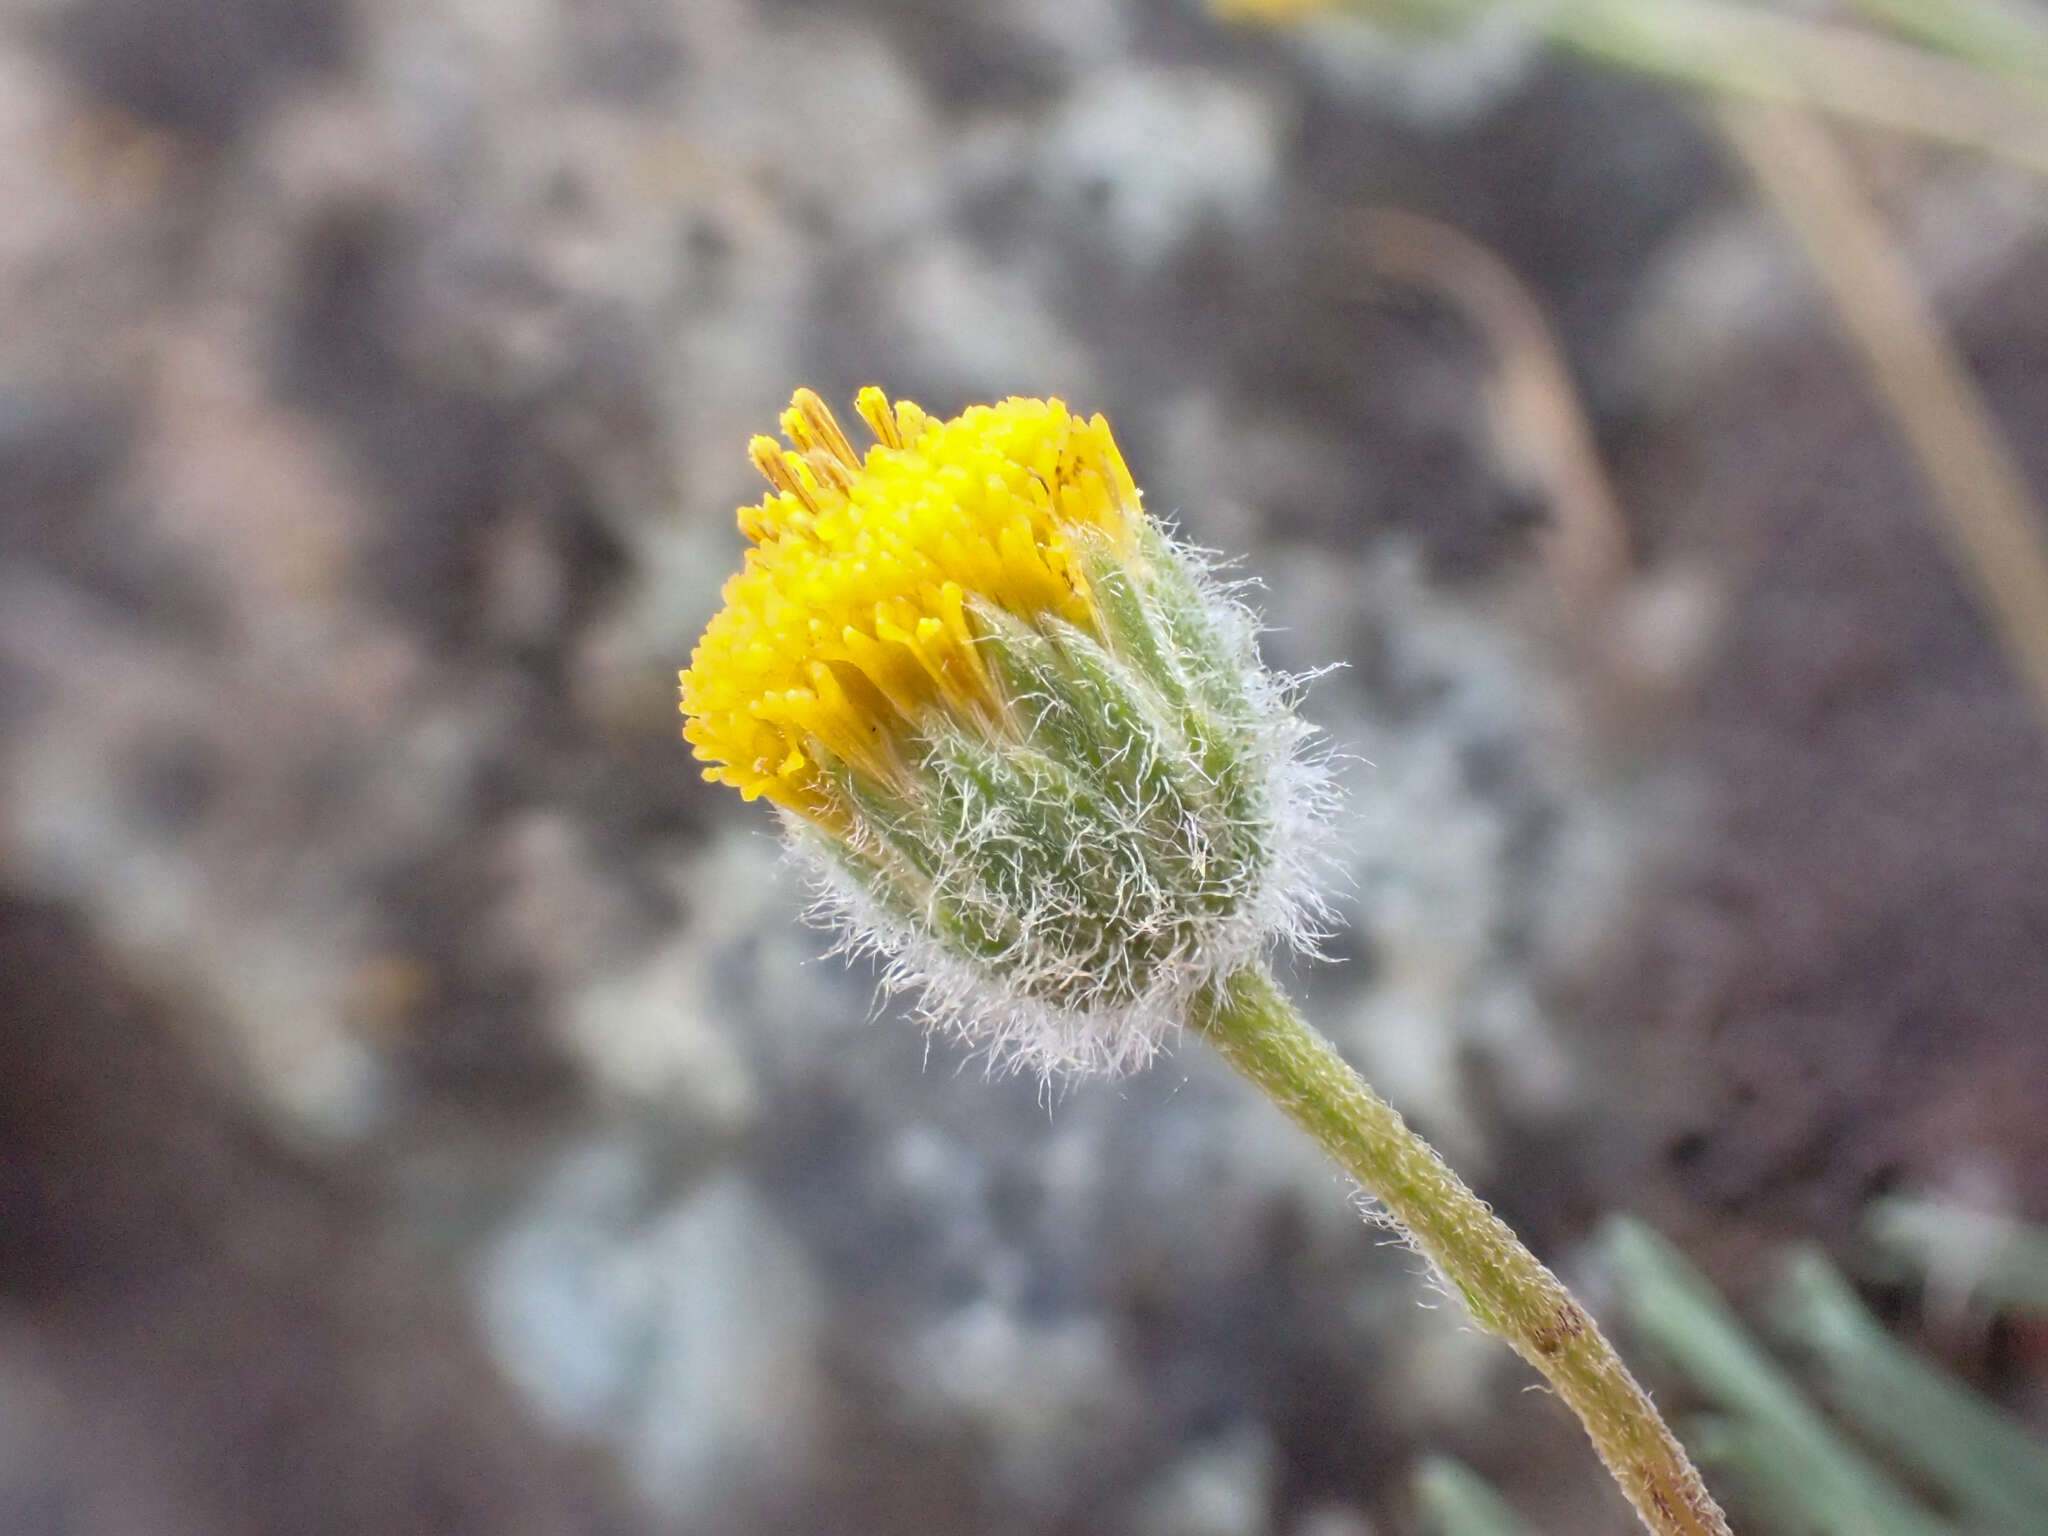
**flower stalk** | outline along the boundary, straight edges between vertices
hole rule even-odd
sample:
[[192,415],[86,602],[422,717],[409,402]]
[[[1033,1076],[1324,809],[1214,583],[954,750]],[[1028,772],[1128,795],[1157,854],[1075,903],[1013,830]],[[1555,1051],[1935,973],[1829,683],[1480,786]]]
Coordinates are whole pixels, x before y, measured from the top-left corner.
[[986,1053],[991,1065],[1065,1075],[1139,1067],[1190,1024],[1388,1206],[1488,1330],[1502,1336],[1551,1379],[1657,1536],[1726,1536],[1727,1526],[1662,1421],[1582,1308],[1282,998],[1265,966],[1278,947],[1309,948],[1322,907],[1313,877],[1331,801],[1326,765],[1306,753],[1292,685],[1260,664],[1253,621],[1197,553],[1149,517],[1105,420],[1074,415],[1059,401],[1011,399],[942,421],[870,387],[857,403],[876,445],[857,451],[819,396],[799,390],[782,422],[789,448],[758,437],[750,449],[771,493],[738,516],[752,546],[680,679],[685,731],[709,777],[774,804],[846,946],[884,958],[884,985],[917,990],[923,1019]]
[[1647,1527],[1661,1536],[1730,1536],[1725,1518],[1651,1401],[1588,1314],[1492,1211],[1298,1013],[1263,967],[1252,965],[1206,996],[1191,1024],[1231,1065],[1283,1110],[1384,1207],[1462,1298],[1478,1325],[1508,1343],[1547,1379],[1583,1425],[1605,1464]]

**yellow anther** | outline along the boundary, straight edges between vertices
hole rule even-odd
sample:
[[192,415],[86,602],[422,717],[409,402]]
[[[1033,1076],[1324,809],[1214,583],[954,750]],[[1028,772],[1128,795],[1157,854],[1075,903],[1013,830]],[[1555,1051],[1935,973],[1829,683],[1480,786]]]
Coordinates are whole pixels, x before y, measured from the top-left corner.
[[792,443],[801,450],[818,448],[850,469],[859,470],[860,459],[824,401],[811,389],[801,388],[795,392],[790,409],[783,416],[784,428]]
[[757,470],[777,490],[786,494],[800,495],[800,485],[787,463],[785,449],[774,439],[765,435],[755,435],[748,443],[749,458]]
[[895,411],[880,387],[869,385],[860,390],[856,402],[857,411],[880,443],[888,448],[901,448],[905,444],[898,427]]

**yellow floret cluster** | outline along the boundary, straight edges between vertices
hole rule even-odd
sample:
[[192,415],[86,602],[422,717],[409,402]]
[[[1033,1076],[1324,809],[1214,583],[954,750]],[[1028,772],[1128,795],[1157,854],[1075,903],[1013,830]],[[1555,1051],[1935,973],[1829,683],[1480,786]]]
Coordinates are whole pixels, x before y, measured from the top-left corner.
[[774,489],[760,504],[740,510],[739,527],[754,542],[681,677],[684,734],[712,778],[839,830],[848,816],[819,761],[820,749],[849,769],[890,784],[901,780],[920,717],[935,707],[1000,730],[1007,708],[976,651],[976,607],[986,603],[1030,622],[1051,614],[1092,632],[1101,626],[1082,566],[1089,540],[1128,550],[1140,497],[1103,417],[1083,419],[1057,400],[1013,398],[941,421],[872,387],[861,391],[856,407],[878,441],[862,457],[816,394],[799,390],[780,422],[790,447],[757,436],[749,454]]

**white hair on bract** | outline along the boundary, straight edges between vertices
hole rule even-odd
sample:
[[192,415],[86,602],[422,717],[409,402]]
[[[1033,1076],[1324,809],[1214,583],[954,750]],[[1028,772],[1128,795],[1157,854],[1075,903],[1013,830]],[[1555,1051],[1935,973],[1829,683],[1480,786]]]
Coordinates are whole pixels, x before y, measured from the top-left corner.
[[[1065,629],[1050,642],[1009,634],[1038,685],[1012,696],[1036,711],[1032,753],[1058,752],[1071,736],[1080,748],[1044,763],[1016,744],[939,736],[916,774],[923,795],[955,805],[917,808],[912,849],[893,815],[886,830],[860,816],[843,838],[785,811],[787,839],[814,895],[807,916],[839,937],[833,952],[877,959],[882,992],[914,996],[914,1017],[983,1058],[990,1072],[1028,1072],[1047,1080],[1132,1071],[1150,1064],[1207,989],[1283,950],[1312,954],[1326,930],[1337,792],[1333,759],[1295,708],[1307,679],[1272,674],[1258,660],[1255,616],[1204,555],[1155,528],[1148,544],[1154,570],[1135,584],[1142,618],[1164,656],[1132,658]],[[1242,792],[1227,798],[1228,816],[1197,792],[1216,779],[1176,722],[1207,689],[1218,696],[1228,725],[1202,717],[1200,746]],[[1001,942],[961,943],[955,918],[963,909]],[[1111,720],[1132,738],[1103,751]],[[1048,825],[1062,829],[1053,847],[1029,841]],[[1125,772],[1122,799],[1101,781]],[[1083,709],[1101,693],[1102,721]],[[970,813],[956,799],[981,795]]]

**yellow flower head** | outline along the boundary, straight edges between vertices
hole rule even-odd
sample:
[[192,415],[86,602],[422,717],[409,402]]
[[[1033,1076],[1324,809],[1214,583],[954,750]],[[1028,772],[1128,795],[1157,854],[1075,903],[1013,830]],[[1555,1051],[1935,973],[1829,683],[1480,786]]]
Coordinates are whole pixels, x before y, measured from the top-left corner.
[[901,780],[905,740],[924,712],[938,707],[993,723],[1006,711],[976,650],[975,603],[1031,621],[1050,614],[1084,629],[1100,629],[1081,554],[1091,542],[1128,551],[1140,496],[1102,416],[1083,420],[1059,401],[1015,398],[943,421],[869,386],[856,405],[878,442],[861,456],[817,394],[800,389],[781,422],[791,448],[757,436],[750,456],[774,489],[759,505],[741,509],[738,523],[754,544],[681,678],[686,735],[710,777],[827,825],[843,825],[847,812],[822,769],[818,748],[881,780]]
[[858,454],[817,395],[800,390],[781,422],[789,447],[758,437],[750,449],[772,492],[738,517],[753,544],[681,678],[685,733],[711,777],[778,805],[818,881],[823,909],[889,962],[887,982],[921,987],[926,1011],[1002,1061],[1044,1071],[1146,1060],[1201,990],[1281,938],[1301,938],[1315,899],[1304,877],[1325,781],[1295,750],[1305,730],[1257,658],[1248,616],[1211,581],[1199,558],[1150,521],[1106,423],[1047,400],[1012,399],[943,421],[868,388],[858,403],[877,445]]

